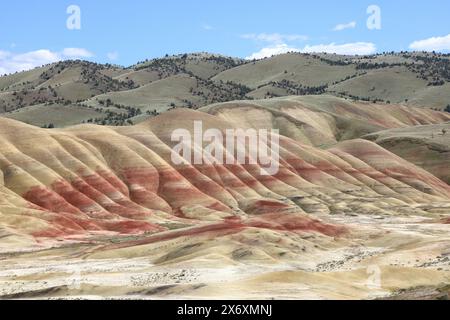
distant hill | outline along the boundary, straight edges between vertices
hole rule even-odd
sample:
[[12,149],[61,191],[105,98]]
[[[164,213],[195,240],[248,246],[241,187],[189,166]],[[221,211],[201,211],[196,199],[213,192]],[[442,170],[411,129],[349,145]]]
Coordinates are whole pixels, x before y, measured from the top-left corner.
[[0,115],[34,125],[62,127],[79,123],[94,123],[106,125],[124,125],[138,123],[168,110],[180,107],[196,109],[212,104],[237,100],[263,99],[287,96],[332,95],[355,101],[378,102],[388,104],[402,104],[439,110],[450,109],[450,56],[432,53],[410,53],[405,52],[362,56],[346,56],[330,54],[308,54],[290,53],[252,61],[206,53],[184,54],[143,61],[129,67],[99,64],[83,61],[63,61],[28,71],[0,77]]

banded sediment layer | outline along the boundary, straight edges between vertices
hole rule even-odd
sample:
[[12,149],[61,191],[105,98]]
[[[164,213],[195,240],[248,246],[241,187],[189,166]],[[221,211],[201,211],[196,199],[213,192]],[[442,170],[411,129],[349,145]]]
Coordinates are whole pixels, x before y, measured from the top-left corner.
[[[248,260],[260,263],[304,263],[303,268],[326,268],[325,258],[335,255],[337,251],[361,246],[377,248],[405,246],[415,242],[418,246],[417,252],[410,248],[408,253],[415,257],[424,251],[441,253],[448,243],[448,238],[442,230],[436,235],[407,234],[395,229],[390,223],[383,227],[372,219],[393,219],[399,226],[407,221],[433,223],[441,229],[450,216],[450,186],[430,172],[370,141],[361,139],[365,135],[388,129],[409,128],[418,125],[433,125],[450,121],[449,114],[397,105],[377,105],[366,103],[353,103],[333,97],[290,97],[277,99],[246,102],[231,102],[210,106],[200,110],[176,109],[134,126],[122,127],[106,127],[91,125],[80,125],[63,129],[41,129],[8,119],[0,119],[0,230],[2,250],[55,243],[92,242],[96,245],[80,256],[94,259],[148,257],[154,264],[208,265],[212,262],[225,266]],[[204,129],[279,129],[280,167],[274,176],[262,174],[261,165],[239,164],[173,165],[171,133],[177,129],[193,130],[195,121],[202,121]]]

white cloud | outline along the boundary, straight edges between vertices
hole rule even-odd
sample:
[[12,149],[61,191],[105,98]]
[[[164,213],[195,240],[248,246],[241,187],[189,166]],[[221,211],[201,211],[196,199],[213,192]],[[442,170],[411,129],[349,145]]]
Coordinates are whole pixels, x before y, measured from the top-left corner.
[[119,57],[119,53],[115,51],[113,52],[111,52],[107,53],[107,58],[112,61],[116,61]]
[[67,58],[90,58],[94,56],[94,54],[87,50],[82,48],[65,48],[62,52],[62,56],[63,56]]
[[10,73],[32,69],[38,66],[46,64],[55,62],[60,60],[60,56],[56,53],[43,49],[44,50],[39,50],[25,53],[17,54],[5,51],[0,52],[0,74]]
[[[245,58],[251,60],[256,59],[260,59],[290,52],[311,53],[315,52],[319,53],[323,52],[350,55],[364,55],[371,54],[376,52],[376,46],[372,43],[364,42],[360,42],[341,44],[329,43],[331,44],[307,45],[302,48],[289,43],[296,41],[305,41],[309,39],[306,35],[292,34],[266,33],[260,33],[258,34],[247,34],[241,35],[241,38],[267,43],[261,50],[252,54]],[[356,27],[356,22],[351,22],[347,24],[335,27],[342,30],[346,28]]]
[[333,43],[329,44],[307,45],[302,48],[297,48],[290,46],[286,44],[279,44],[266,47],[255,53],[254,53],[245,59],[251,60],[256,59],[260,59],[272,56],[289,52],[310,53],[333,53],[345,55],[365,55],[372,54],[376,52],[376,48],[375,44],[366,42],[355,42],[357,43],[337,44]]
[[66,48],[59,52],[54,52],[48,49],[44,49],[23,53],[14,53],[0,50],[0,74],[6,74],[33,69],[33,68],[47,64],[63,60],[89,58],[94,56],[94,54],[85,49],[79,48]]
[[286,44],[278,44],[280,45],[276,45],[269,47],[264,48],[259,51],[255,53],[254,53],[248,57],[245,58],[248,59],[246,60],[261,59],[275,55],[283,54],[289,52],[297,52],[300,50],[299,49],[292,47],[291,47]]
[[410,44],[409,48],[413,50],[422,51],[433,51],[450,50],[450,33],[449,35],[440,37],[432,37],[427,39],[415,41],[414,42]]
[[343,31],[343,30],[356,28],[357,24],[355,21],[354,21],[347,23],[343,24],[339,24],[334,27],[333,30],[334,31]]
[[259,41],[263,42],[267,42],[279,45],[280,44],[284,44],[285,42],[300,41],[305,41],[309,38],[308,37],[304,35],[294,34],[285,34],[273,33],[269,34],[265,33],[262,33],[258,34],[245,34],[241,36],[242,38],[247,39]]
[[356,42],[354,43],[348,43],[339,45],[334,43],[328,44],[322,44],[309,46],[309,45],[302,49],[302,52],[307,53],[314,53],[312,52],[321,53],[323,52],[328,53],[334,53],[344,55],[367,55],[375,53],[377,49],[375,44],[367,42]]

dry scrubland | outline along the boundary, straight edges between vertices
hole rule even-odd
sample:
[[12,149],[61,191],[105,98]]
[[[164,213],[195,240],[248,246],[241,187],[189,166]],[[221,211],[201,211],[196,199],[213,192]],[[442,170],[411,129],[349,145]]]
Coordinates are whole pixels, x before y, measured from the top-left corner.
[[[369,102],[353,102],[328,95],[323,95],[215,103],[199,110],[176,109],[129,126],[100,126],[85,124],[59,129],[42,129],[10,119],[0,119],[0,298],[163,298],[320,299],[429,298],[441,298],[447,295],[450,282],[450,190],[448,180],[450,133],[445,134],[450,114],[396,104],[376,104]],[[262,176],[258,165],[172,165],[170,133],[177,128],[192,130],[194,120],[202,120],[204,128],[280,129],[280,170],[275,176]],[[189,67],[209,77],[214,75],[208,64]],[[116,68],[109,71],[122,79],[128,75]],[[373,271],[380,276],[380,285],[373,281]],[[142,82],[153,76],[133,75]]]
[[[84,61],[67,61],[57,63],[26,72],[0,77],[0,115],[41,127],[50,125],[60,127],[82,123],[92,123],[104,125],[130,125],[139,123],[166,111],[179,107],[197,109],[212,104],[240,100],[254,100],[296,95],[332,95],[354,101],[365,101],[386,104],[398,104],[450,111],[450,60],[448,55],[404,52],[400,53],[388,53],[370,56],[345,56],[326,54],[307,54],[289,53],[260,60],[250,61],[205,53],[199,53],[165,57],[141,62],[129,67],[96,64]],[[37,116],[37,110],[43,111]]]

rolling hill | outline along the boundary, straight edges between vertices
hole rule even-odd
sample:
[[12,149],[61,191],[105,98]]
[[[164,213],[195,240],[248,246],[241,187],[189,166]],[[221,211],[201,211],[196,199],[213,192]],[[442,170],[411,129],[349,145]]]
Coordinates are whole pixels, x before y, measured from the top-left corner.
[[[370,209],[376,212],[390,214],[390,206],[394,203],[405,211],[414,203],[414,212],[421,212],[418,208],[433,202],[446,202],[450,196],[450,187],[436,177],[371,142],[360,140],[358,131],[341,125],[351,126],[353,121],[372,130],[376,128],[403,128],[385,132],[399,132],[409,129],[419,121],[435,126],[439,123],[450,120],[450,114],[390,105],[391,112],[379,114],[378,118],[361,112],[365,106],[330,97],[328,101],[316,102],[321,97],[293,97],[255,102],[226,103],[203,108],[203,112],[181,109],[168,112],[135,126],[123,127],[105,127],[90,125],[81,125],[59,130],[40,129],[13,120],[1,119],[1,185],[3,197],[1,206],[2,222],[14,231],[10,236],[27,234],[39,237],[64,237],[76,234],[87,235],[92,231],[104,231],[124,233],[138,233],[164,230],[164,223],[172,221],[190,225],[195,222],[218,221],[232,217],[247,220],[255,213],[263,219],[265,213],[280,214],[284,212],[297,213],[301,221],[318,210],[331,214],[339,202],[339,212]],[[221,166],[173,164],[171,134],[176,128],[185,128],[192,131],[194,121],[202,121],[204,128],[216,128],[224,131],[229,128],[280,129],[281,166],[278,174],[272,177],[262,175],[255,165],[225,165]],[[387,197],[384,203],[373,201],[381,196]],[[372,199],[370,207],[366,206],[367,199]],[[351,133],[344,137],[341,130]],[[319,141],[329,141],[329,147]]]
[[365,136],[364,138],[375,142],[384,148],[413,163],[425,169],[447,183],[450,184],[450,148],[450,123],[445,124],[431,125],[427,125],[382,131]]
[[[243,298],[248,299],[370,299],[414,295],[441,296],[450,282],[450,148],[450,114],[448,56],[423,53],[389,53],[370,56],[349,56],[291,53],[253,61],[204,53],[170,56],[141,62],[129,67],[96,64],[84,61],[64,61],[0,78],[0,299],[101,297],[153,299]],[[195,130],[200,122],[203,132],[223,136],[213,148],[216,158],[222,150],[228,162],[190,161],[173,152],[178,142],[171,141],[175,131],[190,135],[192,156],[200,155],[210,141],[199,141]],[[248,133],[275,130],[269,138],[256,141],[259,148],[280,151],[261,158],[236,143],[238,132]],[[275,173],[269,174],[268,163],[277,165]],[[373,275],[381,277],[373,284]]]
[[[62,112],[60,116],[53,114],[46,121],[40,118],[34,121],[33,110],[49,104],[73,106],[74,118],[78,123],[92,123],[114,125],[123,125],[140,122],[171,109],[181,107],[196,109],[212,104],[237,100],[254,100],[297,95],[332,95],[355,101],[362,101],[401,104],[438,110],[450,110],[448,56],[429,53],[403,53],[380,54],[372,56],[344,56],[325,54],[309,54],[289,53],[260,60],[250,61],[206,53],[186,54],[143,61],[129,67],[105,65],[82,61],[64,61],[25,72],[0,77],[0,115],[23,120],[33,125],[63,127],[75,121],[58,121],[67,116],[67,108],[51,108],[52,113]],[[20,116],[14,115],[21,108]]]
[[[437,136],[435,141],[414,154],[402,145],[403,136],[408,144],[412,136],[425,140],[430,133],[449,126],[450,114],[421,108],[348,101],[344,99],[325,95],[228,102],[215,104],[196,110],[178,108],[130,126],[102,126],[85,124],[59,129],[45,129],[0,117],[0,254],[3,258],[0,273],[2,298],[82,296],[194,298],[221,297],[338,298],[346,299],[384,297],[420,286],[442,286],[450,281],[450,273],[446,259],[449,240],[450,186],[444,182],[446,159],[429,155],[438,162],[423,162],[428,147],[449,142],[447,136]],[[233,164],[190,164],[184,161],[174,162],[172,134],[178,128],[191,133],[199,120],[204,129],[279,129],[279,170],[272,176],[264,174],[266,163],[239,163],[235,155]],[[383,286],[372,288],[365,284],[366,271],[374,266],[383,274]],[[66,285],[67,272],[76,272],[79,286]],[[11,268],[22,281],[11,278]]]

